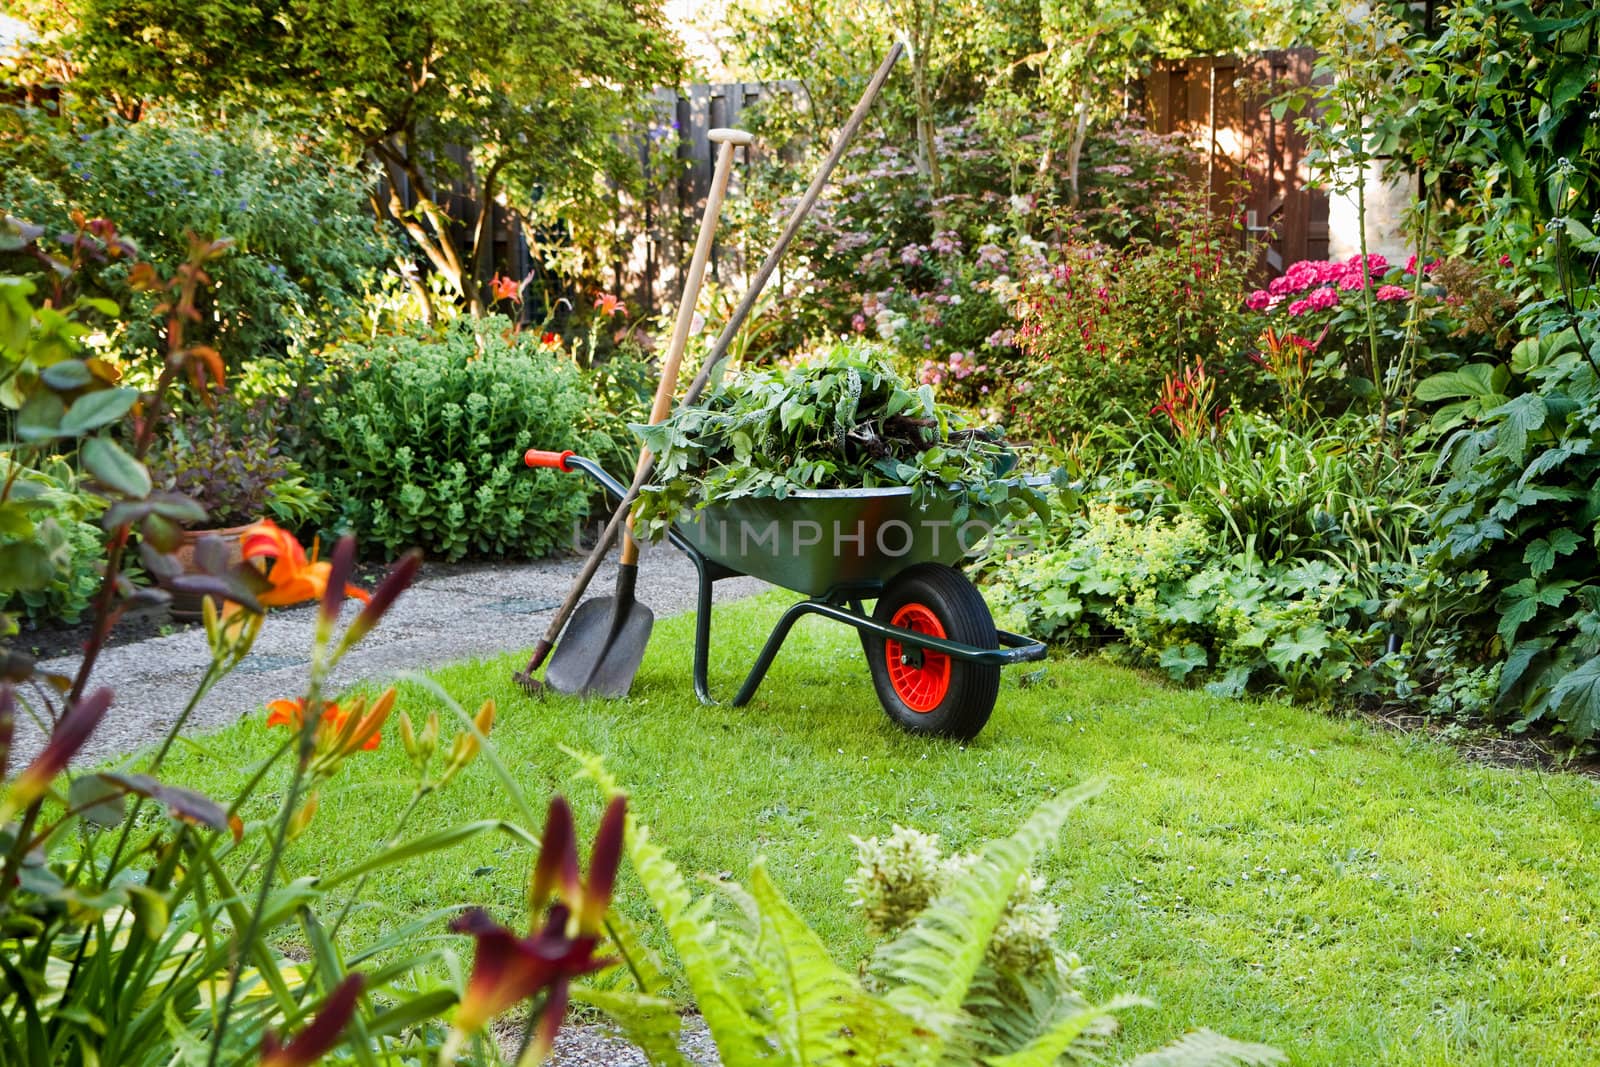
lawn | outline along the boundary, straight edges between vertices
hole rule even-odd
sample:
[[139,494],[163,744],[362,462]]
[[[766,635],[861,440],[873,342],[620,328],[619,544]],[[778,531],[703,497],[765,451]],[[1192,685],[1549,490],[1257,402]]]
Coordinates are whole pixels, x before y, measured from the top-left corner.
[[[744,873],[758,854],[843,962],[861,959],[869,944],[841,886],[854,861],[849,835],[885,834],[895,822],[937,832],[956,850],[1010,831],[1041,797],[1089,778],[1108,777],[1110,789],[1079,812],[1043,870],[1067,913],[1061,937],[1093,967],[1091,994],[1139,991],[1158,1006],[1125,1015],[1129,1048],[1148,1048],[1196,1025],[1276,1044],[1302,1064],[1568,1064],[1591,1061],[1600,1035],[1600,784],[1581,777],[1472,765],[1443,744],[1273,702],[1237,702],[1188,691],[1097,661],[1058,657],[1025,686],[1023,670],[1009,672],[991,725],[968,746],[914,739],[893,729],[878,707],[853,633],[815,618],[799,625],[753,705],[745,709],[697,707],[688,682],[691,617],[660,622],[629,701],[529,700],[509,680],[518,657],[454,665],[435,675],[468,708],[493,695],[502,710],[492,740],[537,806],[550,791],[565,791],[591,828],[599,798],[558,744],[601,754],[632,793],[634,809],[686,871]],[[375,883],[368,895],[382,904],[354,918],[357,936],[442,904],[472,901],[519,922],[530,856],[504,839],[484,837]],[[287,855],[291,875],[305,875],[378,847],[410,797],[410,769],[394,738],[351,761],[326,791],[313,828]],[[282,739],[255,717],[176,754],[167,762],[168,780],[228,797],[249,765]],[[771,595],[719,610],[712,679],[730,692],[783,603]],[[515,811],[490,769],[481,759],[444,794],[428,799],[412,832]],[[424,714],[432,698],[410,684],[399,705]],[[638,888],[623,882],[622,906],[640,910]]]

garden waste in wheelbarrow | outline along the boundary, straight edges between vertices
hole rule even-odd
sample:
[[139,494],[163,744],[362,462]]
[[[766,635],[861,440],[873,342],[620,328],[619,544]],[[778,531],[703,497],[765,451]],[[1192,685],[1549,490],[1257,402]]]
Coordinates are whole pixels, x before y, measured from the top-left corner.
[[[998,695],[1000,667],[1044,658],[1044,644],[997,628],[985,600],[956,566],[989,531],[983,522],[957,523],[954,503],[936,498],[919,504],[908,486],[799,491],[783,497],[745,497],[706,506],[693,521],[673,526],[667,537],[691,558],[699,575],[693,677],[700,701],[713,704],[707,679],[714,582],[747,574],[808,596],[783,614],[732,702],[739,707],[750,701],[796,620],[814,613],[848,624],[858,631],[879,700],[892,720],[909,731],[961,738],[975,737],[989,719]],[[524,458],[528,466],[583,472],[619,500],[627,489],[592,460],[571,453],[530,450]],[[877,600],[870,615],[863,604]]]

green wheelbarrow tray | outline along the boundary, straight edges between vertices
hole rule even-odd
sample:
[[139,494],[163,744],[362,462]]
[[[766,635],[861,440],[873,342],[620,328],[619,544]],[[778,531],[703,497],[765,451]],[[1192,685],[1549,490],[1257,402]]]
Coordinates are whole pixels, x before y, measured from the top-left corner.
[[[986,722],[997,694],[999,667],[1044,659],[1047,647],[1039,641],[997,629],[981,596],[956,566],[988,537],[992,526],[979,518],[956,519],[957,503],[953,497],[918,497],[911,487],[796,491],[784,497],[741,498],[709,505],[668,531],[668,539],[690,557],[699,576],[693,676],[696,694],[703,703],[714,704],[707,678],[714,582],[749,575],[807,596],[782,615],[731,704],[741,707],[751,700],[794,623],[807,614],[820,614],[854,627],[861,635],[884,710],[907,730],[970,737]],[[560,469],[585,473],[619,501],[627,489],[591,459],[566,454]],[[952,677],[962,684],[948,697],[967,704],[954,718],[942,715]],[[943,664],[943,690],[927,675]],[[930,607],[909,596],[908,589],[936,602]],[[862,601],[878,599],[879,610],[869,615]],[[899,614],[884,619],[884,607],[898,605]],[[939,697],[927,710],[915,705]]]

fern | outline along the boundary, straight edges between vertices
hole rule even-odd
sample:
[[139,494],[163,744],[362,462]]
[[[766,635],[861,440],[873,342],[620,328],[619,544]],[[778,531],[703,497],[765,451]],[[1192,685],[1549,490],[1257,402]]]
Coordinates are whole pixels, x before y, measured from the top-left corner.
[[689,1062],[679,1049],[681,1018],[678,1005],[668,999],[637,993],[581,986],[571,988],[571,1000],[598,1010],[617,1026],[627,1040],[641,1049],[652,1063],[661,1067],[689,1067]]
[[[733,882],[709,880],[716,890],[695,900],[679,871],[630,817],[626,852],[663,923],[723,1061],[733,1067],[767,1063],[796,1067],[972,1067],[1044,1067],[1095,1060],[1104,1037],[1115,1029],[1114,1012],[1145,1001],[1125,996],[1097,1006],[1087,1004],[1073,989],[1079,974],[1074,959],[1055,952],[1052,965],[1029,966],[1043,974],[1002,973],[984,959],[1011,897],[1035,857],[1055,840],[1072,809],[1101,790],[1097,782],[1044,801],[1014,835],[987,844],[956,879],[872,959],[870,988],[835,962],[818,936],[788,902],[759,859],[751,870],[749,890]],[[643,992],[636,994],[611,989],[575,991],[575,997],[611,1016],[656,1064],[683,1067],[677,1044],[678,1022],[659,963],[626,922],[614,916],[610,937],[623,961],[607,975],[630,974]],[[1127,1067],[1231,1067],[1282,1062],[1276,1050],[1199,1030]],[[618,788],[596,758],[582,756],[586,774],[612,795]],[[732,903],[736,918],[723,925],[711,915],[718,894]]]
[[1087,1037],[1093,1036],[1109,1022],[1114,1022],[1114,1012],[1124,1008],[1143,1005],[1148,1003],[1139,997],[1124,996],[1115,998],[1103,1006],[1078,1005],[1058,1018],[1046,1029],[1016,1052],[985,1059],[986,1067],[1053,1067],[1065,1055],[1076,1052],[1075,1059],[1082,1059],[1087,1051],[1079,1044]]
[[[672,946],[681,961],[685,978],[724,1062],[741,1065],[772,1060],[773,1048],[764,1038],[768,1027],[751,1011],[762,1002],[749,972],[710,915],[711,896],[694,900],[680,871],[650,839],[649,829],[637,823],[630,811],[625,838],[625,851],[650,901],[662,919]],[[579,756],[585,767],[584,774],[597,782],[609,797],[622,792],[597,758]]]
[[881,948],[873,961],[873,973],[891,990],[885,995],[888,1002],[947,1040],[953,1039],[961,1021],[961,1010],[1013,889],[1036,855],[1054,841],[1071,811],[1104,788],[1096,781],[1045,801],[1013,836],[987,843],[971,868],[894,940]]
[[757,947],[758,965],[766,986],[769,1008],[777,1024],[775,1035],[786,1063],[809,1066],[839,1063],[877,1063],[889,1051],[905,1048],[913,1039],[914,1025],[887,1003],[866,993],[855,979],[834,963],[820,939],[796,912],[769,877],[762,862],[758,861],[751,872],[751,897],[759,908],[760,938]]

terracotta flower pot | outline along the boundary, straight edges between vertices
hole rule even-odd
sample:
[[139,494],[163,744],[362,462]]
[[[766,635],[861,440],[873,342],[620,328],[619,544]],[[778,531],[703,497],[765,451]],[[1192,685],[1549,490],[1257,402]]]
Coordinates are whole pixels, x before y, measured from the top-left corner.
[[[195,562],[195,551],[201,538],[215,536],[223,540],[229,549],[229,563],[236,563],[242,559],[242,547],[241,536],[250,526],[246,524],[228,528],[184,530],[182,542],[172,554],[183,566],[185,574],[197,574],[201,573]],[[203,596],[174,590],[171,594],[169,610],[174,619],[185,621],[195,621],[201,617]]]

